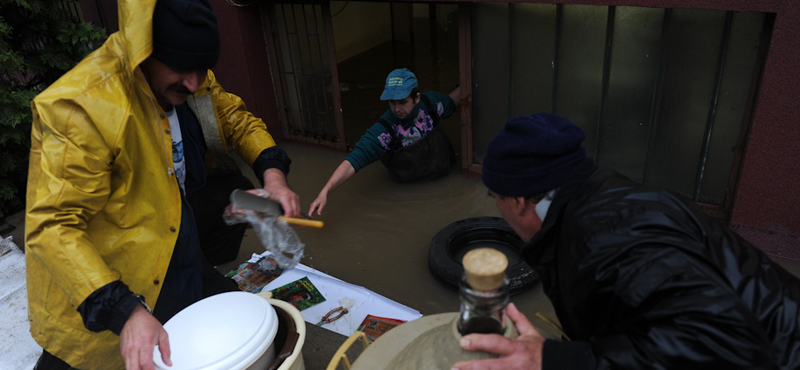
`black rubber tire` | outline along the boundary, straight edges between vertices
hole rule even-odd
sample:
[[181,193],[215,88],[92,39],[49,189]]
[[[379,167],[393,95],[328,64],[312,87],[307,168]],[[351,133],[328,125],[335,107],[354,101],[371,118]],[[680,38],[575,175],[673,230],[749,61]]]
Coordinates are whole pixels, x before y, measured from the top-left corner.
[[509,258],[509,266],[506,271],[509,282],[509,289],[511,296],[520,293],[534,286],[539,280],[532,268],[518,255],[524,243],[517,234],[502,218],[494,217],[475,217],[457,221],[440,230],[434,237],[431,242],[429,254],[429,268],[432,274],[448,288],[457,290],[463,274],[463,268],[461,260],[468,251],[483,246],[488,246],[500,250]]

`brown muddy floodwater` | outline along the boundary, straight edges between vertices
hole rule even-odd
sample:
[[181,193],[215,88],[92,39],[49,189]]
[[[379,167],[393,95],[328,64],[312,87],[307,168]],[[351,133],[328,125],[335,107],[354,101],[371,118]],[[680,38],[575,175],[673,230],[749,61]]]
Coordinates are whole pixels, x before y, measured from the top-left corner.
[[[323,229],[294,227],[305,246],[305,254],[301,263],[353,284],[362,286],[388,298],[420,311],[423,315],[459,311],[458,293],[439,283],[428,269],[428,254],[431,240],[438,231],[453,222],[469,217],[490,216],[500,217],[493,200],[479,179],[465,176],[456,168],[448,176],[432,182],[397,184],[392,181],[382,164],[376,162],[361,171],[331,194],[322,215],[314,218],[326,222]],[[334,170],[346,156],[344,152],[292,143],[279,144],[293,160],[289,179],[290,185],[300,197],[303,210],[307,211],[309,206]],[[532,321],[536,312],[543,311],[549,318],[556,319],[552,307],[537,282],[534,287],[510,298]],[[248,229],[237,260],[218,267],[224,274],[248,259],[252,253],[261,253],[265,250],[252,231]]]

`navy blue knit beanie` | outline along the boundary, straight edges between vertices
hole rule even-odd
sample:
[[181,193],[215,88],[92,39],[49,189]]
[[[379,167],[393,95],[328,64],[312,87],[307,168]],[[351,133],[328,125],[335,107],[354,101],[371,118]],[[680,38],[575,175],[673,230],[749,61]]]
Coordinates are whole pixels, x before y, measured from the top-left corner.
[[492,191],[503,196],[529,196],[543,193],[561,186],[570,172],[587,157],[581,144],[586,134],[576,125],[563,117],[542,113],[535,115],[511,118],[489,144],[482,168],[482,181]]
[[158,0],[153,15],[153,51],[152,56],[171,67],[189,71],[209,69],[215,67],[220,53],[220,38],[216,15],[208,0]]

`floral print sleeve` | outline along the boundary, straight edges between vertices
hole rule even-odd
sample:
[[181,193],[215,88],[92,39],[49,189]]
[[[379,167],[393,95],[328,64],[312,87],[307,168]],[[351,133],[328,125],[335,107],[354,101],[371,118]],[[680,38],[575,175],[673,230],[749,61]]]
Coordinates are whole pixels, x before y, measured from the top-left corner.
[[385,128],[379,123],[375,123],[365,133],[356,144],[353,150],[346,159],[354,168],[356,172],[370,164],[380,159],[386,153],[388,144],[391,139]]

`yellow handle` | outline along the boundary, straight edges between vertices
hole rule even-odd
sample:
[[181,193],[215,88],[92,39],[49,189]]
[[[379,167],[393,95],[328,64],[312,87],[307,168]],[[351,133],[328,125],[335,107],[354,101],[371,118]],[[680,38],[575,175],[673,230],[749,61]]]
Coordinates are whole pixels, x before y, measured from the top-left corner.
[[276,219],[284,221],[289,224],[297,225],[302,226],[308,226],[312,227],[321,228],[324,226],[324,222],[315,220],[310,220],[297,218],[293,218],[282,216],[280,216]]
[[341,362],[343,361],[342,366],[347,370],[351,369],[351,364],[346,354],[347,350],[360,338],[362,342],[364,351],[369,345],[369,341],[365,333],[361,331],[356,331],[343,343],[334,355],[328,366],[325,370],[337,370]]

